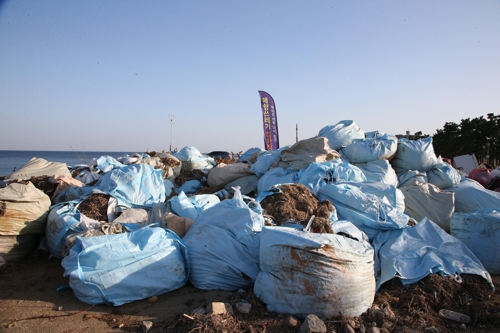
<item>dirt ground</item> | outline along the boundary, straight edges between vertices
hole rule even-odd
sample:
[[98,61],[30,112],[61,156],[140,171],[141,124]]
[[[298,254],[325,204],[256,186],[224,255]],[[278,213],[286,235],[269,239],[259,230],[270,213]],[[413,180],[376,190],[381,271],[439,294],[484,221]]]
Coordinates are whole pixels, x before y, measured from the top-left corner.
[[[205,332],[210,333],[223,332],[227,333],[300,332],[301,317],[296,326],[288,325],[288,314],[268,313],[265,305],[249,290],[238,292],[199,290],[190,284],[165,294],[116,307],[101,305],[91,305],[81,302],[68,287],[68,278],[63,277],[64,271],[60,259],[49,259],[49,254],[40,250],[34,250],[24,260],[0,266],[0,332],[45,332],[68,333],[111,332],[143,332],[143,322],[152,322],[150,333],[165,332],[188,333]],[[347,332],[344,325],[349,324],[357,333],[375,324],[381,332],[400,333],[420,332],[433,333],[462,332],[500,332],[500,276],[493,276],[495,291],[479,276],[464,275],[460,283],[452,279],[435,275],[431,275],[417,283],[403,287],[398,280],[391,280],[384,284],[376,295],[373,308],[359,317],[353,318],[339,317],[323,319],[330,333]],[[328,202],[319,202],[304,185],[282,185],[281,193],[267,197],[261,204],[266,214],[273,216],[276,223],[281,224],[291,218],[305,224],[313,214],[316,218],[312,226],[312,232],[334,232],[325,228],[329,214],[336,209]],[[81,213],[101,221],[107,221],[106,210],[109,195],[92,195],[80,204]],[[231,304],[235,313],[231,315],[198,314],[196,309],[205,308],[212,302],[222,302]],[[470,322],[464,324],[440,317],[439,313],[441,309],[452,310],[470,317]],[[246,315],[237,311],[235,305],[242,300],[253,305]],[[187,172],[181,174],[180,180],[201,178],[199,174]],[[40,179],[37,184],[44,184],[47,179]]]

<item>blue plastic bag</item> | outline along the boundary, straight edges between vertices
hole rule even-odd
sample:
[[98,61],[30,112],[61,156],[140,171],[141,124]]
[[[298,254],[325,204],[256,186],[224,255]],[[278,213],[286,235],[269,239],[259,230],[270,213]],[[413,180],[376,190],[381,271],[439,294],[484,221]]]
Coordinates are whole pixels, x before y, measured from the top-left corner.
[[78,299],[89,304],[105,304],[117,306],[134,301],[165,293],[180,288],[186,284],[188,277],[188,267],[186,263],[186,249],[179,237],[167,229],[148,226],[129,233],[92,237],[78,237],[68,256],[62,260],[62,265],[65,269],[64,276],[69,277],[69,284]]

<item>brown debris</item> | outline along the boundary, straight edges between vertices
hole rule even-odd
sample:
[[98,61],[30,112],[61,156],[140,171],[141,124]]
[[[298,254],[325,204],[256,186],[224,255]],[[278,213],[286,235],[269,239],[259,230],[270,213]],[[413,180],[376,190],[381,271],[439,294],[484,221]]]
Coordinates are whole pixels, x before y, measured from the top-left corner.
[[181,171],[179,175],[175,178],[175,185],[178,186],[182,186],[186,181],[193,180],[198,180],[201,182],[204,177],[206,177],[205,173],[203,173],[203,171],[196,169],[189,171],[185,169],[181,169]]
[[37,188],[42,191],[50,197],[52,196],[57,186],[57,184],[55,184],[49,181],[50,176],[45,175],[43,176],[32,176],[29,181]]
[[108,204],[110,196],[106,194],[97,193],[93,193],[88,197],[81,202],[78,206],[78,210],[84,215],[97,221],[108,222],[107,212]]
[[[451,310],[468,316],[472,319],[469,325],[474,326],[487,325],[496,327],[500,322],[498,292],[494,292],[485,279],[477,275],[462,275],[463,282],[459,283],[455,279],[434,274],[430,274],[419,282],[410,285],[402,286],[398,279],[394,279],[381,286],[380,291],[376,296],[374,303],[378,305],[380,309],[389,308],[393,312],[395,320],[387,320],[386,326],[392,326],[391,333],[398,327],[412,328],[414,332],[425,332],[425,328],[434,327],[441,332],[452,332],[459,329],[459,323],[439,317],[439,311],[443,309]],[[370,317],[367,312],[361,317],[368,323],[376,320],[378,328],[382,325],[386,316]],[[497,294],[496,301],[492,297]]]
[[331,202],[327,201],[320,202],[306,186],[301,184],[285,184],[280,186],[281,193],[270,195],[262,200],[261,205],[264,210],[266,215],[272,216],[276,224],[281,225],[285,224],[289,220],[302,223],[305,227],[314,214],[315,217],[311,226],[311,231],[315,233],[334,233],[328,220],[331,214],[335,209]]

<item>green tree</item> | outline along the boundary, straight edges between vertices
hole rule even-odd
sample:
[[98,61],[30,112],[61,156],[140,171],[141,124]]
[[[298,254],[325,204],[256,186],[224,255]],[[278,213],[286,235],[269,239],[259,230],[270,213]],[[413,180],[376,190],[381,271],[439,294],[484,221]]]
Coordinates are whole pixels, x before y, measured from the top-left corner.
[[474,153],[479,160],[483,160],[489,152],[489,161],[500,160],[500,115],[495,115],[491,113],[485,117],[471,118],[462,119],[460,124],[449,122],[445,123],[443,129],[437,129],[433,137],[433,142],[435,153],[442,156],[451,158],[456,156]]

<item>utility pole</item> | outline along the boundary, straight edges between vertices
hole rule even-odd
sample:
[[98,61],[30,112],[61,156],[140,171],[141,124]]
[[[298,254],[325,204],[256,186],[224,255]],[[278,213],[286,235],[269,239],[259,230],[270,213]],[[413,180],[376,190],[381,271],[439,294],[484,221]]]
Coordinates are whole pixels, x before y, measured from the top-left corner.
[[296,142],[298,142],[298,122],[296,125]]
[[171,114],[169,114],[170,124],[170,145],[169,149],[171,153],[172,151],[172,141],[173,125],[174,116],[171,112]]

